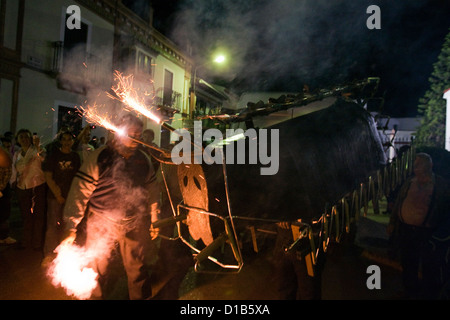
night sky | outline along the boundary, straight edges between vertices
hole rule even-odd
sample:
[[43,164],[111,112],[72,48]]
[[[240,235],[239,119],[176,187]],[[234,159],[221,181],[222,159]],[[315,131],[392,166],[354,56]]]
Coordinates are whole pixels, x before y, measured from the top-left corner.
[[[326,88],[354,80],[374,76],[381,77],[379,95],[385,95],[384,113],[393,116],[416,116],[419,99],[429,87],[428,79],[450,26],[450,0],[387,0],[383,1],[367,0],[255,0],[153,0],[154,15],[153,26],[174,41],[182,48],[192,47],[194,61],[201,65],[217,50],[223,50],[229,58],[228,64],[220,69],[213,66],[198,69],[200,75],[228,86],[238,93],[245,91],[301,91],[305,83],[313,88]],[[365,11],[369,5],[378,5],[381,11],[381,30],[369,30],[365,24],[370,15]],[[133,10],[145,16],[148,12],[148,0],[129,1]]]

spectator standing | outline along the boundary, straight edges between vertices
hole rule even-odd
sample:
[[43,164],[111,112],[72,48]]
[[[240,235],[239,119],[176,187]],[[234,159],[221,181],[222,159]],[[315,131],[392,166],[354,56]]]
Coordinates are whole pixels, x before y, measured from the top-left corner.
[[54,256],[53,252],[60,242],[63,230],[63,211],[66,199],[73,179],[81,164],[80,156],[72,149],[74,142],[73,135],[67,131],[59,134],[58,139],[61,148],[56,149],[49,155],[45,159],[42,166],[47,184],[49,188],[47,195],[47,226],[44,247],[44,259],[42,264],[45,265],[53,260]]
[[[17,141],[14,136],[14,134],[10,131],[8,131],[4,133],[4,137],[7,143],[8,150],[12,157],[15,153],[16,152],[21,148],[19,147],[21,146],[17,145]],[[6,148],[6,143],[2,142]]]
[[[449,206],[449,190],[445,180],[432,172],[432,158],[426,153],[417,153],[414,165],[414,176],[406,181],[399,191],[393,210],[387,232],[391,235],[394,233],[395,244],[398,245],[403,273],[403,281],[407,296],[411,298],[436,298],[441,284],[439,277],[442,270],[442,259],[430,244],[437,233],[441,234],[443,230],[447,225],[450,217]],[[422,277],[418,277],[421,268]],[[447,229],[447,237],[449,236]]]
[[14,154],[12,165],[12,175],[10,181],[15,190],[19,206],[23,221],[23,227],[22,246],[25,248],[31,248],[37,250],[41,250],[43,245],[45,223],[46,191],[45,178],[41,166],[44,156],[45,150],[41,149],[38,136],[32,137],[31,132],[26,129],[20,129],[16,136],[16,141],[20,144],[21,148]]
[[0,244],[5,244],[7,245],[16,243],[16,240],[9,236],[9,225],[8,221],[11,211],[11,192],[9,182],[12,172],[12,160],[8,151],[2,147],[0,147]]

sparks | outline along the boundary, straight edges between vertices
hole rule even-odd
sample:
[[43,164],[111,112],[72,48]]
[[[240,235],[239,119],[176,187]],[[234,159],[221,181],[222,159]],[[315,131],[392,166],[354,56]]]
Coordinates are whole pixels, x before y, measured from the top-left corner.
[[[117,96],[119,100],[125,104],[127,108],[131,109],[154,121],[159,125],[162,120],[148,109],[143,101],[144,99],[139,96],[139,92],[133,87],[133,75],[124,76],[119,72],[115,70],[114,76],[117,83],[116,87],[112,87],[112,89]],[[148,94],[144,92],[144,96],[148,96]],[[113,98],[115,97],[109,96]]]
[[162,121],[158,117],[148,110],[141,104],[136,101],[136,100],[132,98],[127,96],[128,97],[124,97],[123,102],[129,107],[137,112],[154,121],[158,124]]
[[125,130],[114,125],[112,123],[107,117],[101,115],[99,111],[99,107],[98,106],[94,104],[95,105],[91,106],[87,109],[82,108],[83,113],[86,118],[86,122],[93,123],[106,129],[114,132],[121,136],[125,136],[126,134]]

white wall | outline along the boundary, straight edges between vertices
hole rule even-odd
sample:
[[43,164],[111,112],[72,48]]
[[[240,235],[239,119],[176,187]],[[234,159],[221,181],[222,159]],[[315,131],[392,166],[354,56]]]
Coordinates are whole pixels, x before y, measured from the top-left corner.
[[[155,64],[154,79],[154,86],[155,90],[164,87],[164,80],[165,70],[167,70],[173,74],[173,90],[177,92],[182,94],[182,99],[181,112],[187,112],[189,103],[188,98],[189,80],[185,80],[185,69],[179,66],[163,56],[164,55],[159,54],[156,58]],[[154,142],[160,146],[161,137],[160,133],[161,129],[159,125],[148,119],[146,127],[152,129],[155,133],[155,138]],[[172,122],[172,126],[176,128],[182,128],[182,123],[180,114],[176,114]]]
[[[75,4],[81,8],[81,20],[91,27],[89,35],[88,53],[101,58],[109,67],[105,73],[111,81],[114,70],[112,68],[114,33],[114,26],[82,6],[70,0],[44,0],[40,1],[26,1],[23,36],[22,62],[33,66],[22,68],[19,88],[17,129],[26,128],[39,134],[44,143],[54,138],[57,130],[57,105],[74,106],[85,105],[87,101],[86,96],[58,88],[56,78],[48,73],[52,68],[52,63],[54,52],[53,43],[64,39],[65,17],[65,11],[68,6]],[[182,112],[188,112],[188,102],[189,79],[186,79],[184,68],[159,54],[155,58],[154,83],[155,89],[164,86],[164,69],[173,73],[173,90],[182,94]],[[155,142],[160,144],[160,127],[148,119],[145,126],[155,131]],[[90,135],[105,136],[105,130],[97,129]],[[86,66],[76,66],[73,71],[76,76],[78,71]],[[0,94],[3,100],[4,92],[9,88],[5,85]],[[104,92],[104,88],[99,88],[97,92]],[[107,83],[106,88],[110,87],[113,83]],[[2,111],[2,116],[9,111]]]
[[450,88],[444,92],[443,98],[446,99],[446,121],[445,140],[445,149],[448,151],[450,151]]
[[[37,62],[34,69],[25,67],[21,69],[21,74],[17,115],[17,129],[26,128],[39,134],[43,142],[50,141],[57,132],[57,104],[63,104],[67,106],[83,105],[87,98],[83,95],[74,93],[57,88],[56,78],[43,72],[51,70],[53,55],[53,42],[63,40],[65,24],[65,9],[75,2],[60,0],[43,0],[41,1],[26,1],[23,36],[22,62],[27,64],[32,56]],[[81,20],[91,26],[89,52],[101,58],[108,72],[107,77],[111,76],[112,72],[113,36],[114,30],[113,26],[81,6]],[[102,132],[93,132],[92,135],[103,135]]]

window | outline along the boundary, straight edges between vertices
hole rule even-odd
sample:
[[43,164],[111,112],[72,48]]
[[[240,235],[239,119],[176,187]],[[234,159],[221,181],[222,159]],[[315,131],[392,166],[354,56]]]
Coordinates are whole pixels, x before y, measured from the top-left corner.
[[172,102],[173,82],[173,73],[167,70],[165,70],[164,78],[164,82],[163,101],[163,105],[170,106],[172,106]]
[[153,75],[152,68],[152,57],[146,54],[141,51],[138,51],[137,54],[137,71],[142,73],[147,74],[151,76]]
[[64,29],[64,35],[63,42],[64,46],[63,57],[63,68],[70,72],[70,70],[65,69],[70,66],[75,67],[79,67],[82,63],[86,61],[86,56],[88,49],[89,25],[81,20],[81,29],[69,29],[65,26],[65,22],[70,16],[69,14],[65,14]]

